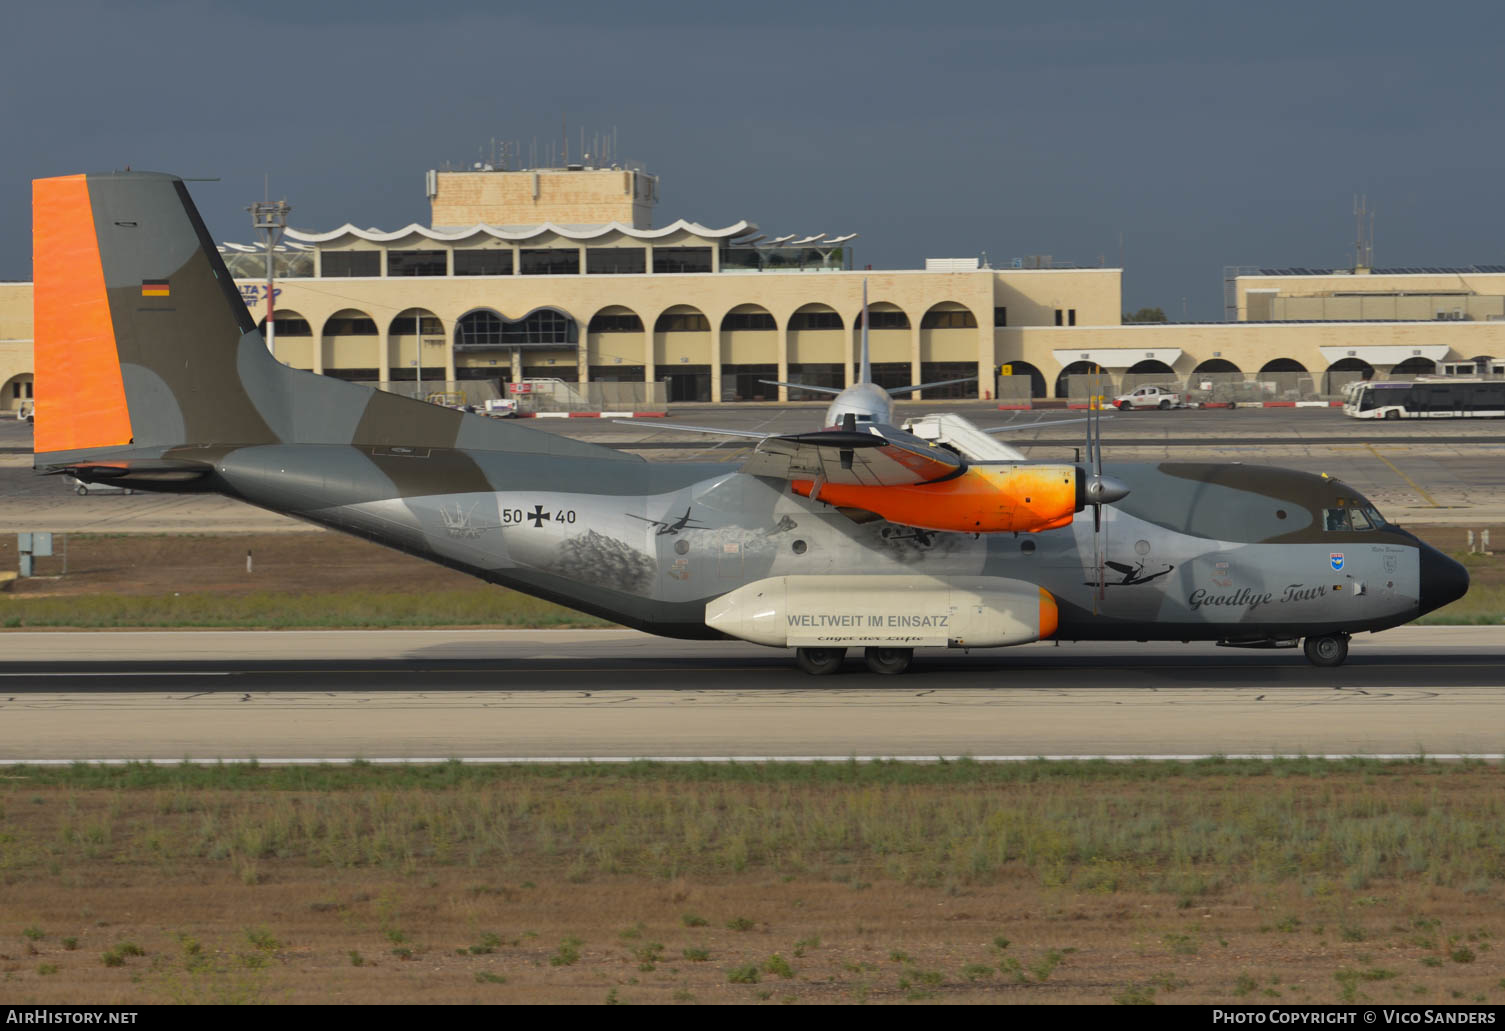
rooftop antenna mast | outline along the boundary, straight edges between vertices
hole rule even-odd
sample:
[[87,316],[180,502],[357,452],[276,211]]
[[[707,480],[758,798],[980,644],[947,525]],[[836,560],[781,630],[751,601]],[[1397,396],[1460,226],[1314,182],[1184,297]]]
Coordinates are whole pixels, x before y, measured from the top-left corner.
[[[1356,223],[1355,271],[1370,271],[1373,267],[1373,246],[1374,212],[1367,207],[1367,196],[1355,194],[1354,211]],[[1366,216],[1368,221],[1366,234]]]
[[[262,232],[265,241],[266,257],[266,300],[265,339],[268,352],[275,356],[275,325],[274,321],[275,287],[274,250],[286,229],[287,215],[292,209],[285,199],[274,202],[266,200],[254,203],[246,209],[252,216],[253,228]],[[264,179],[264,199],[269,195],[269,174]]]

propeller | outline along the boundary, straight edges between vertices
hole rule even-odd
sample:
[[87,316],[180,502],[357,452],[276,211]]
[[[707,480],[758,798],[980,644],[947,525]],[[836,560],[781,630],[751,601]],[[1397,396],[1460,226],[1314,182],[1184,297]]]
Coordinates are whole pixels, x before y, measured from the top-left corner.
[[[839,451],[840,467],[844,470],[851,470],[853,466],[854,452],[852,448],[846,448]],[[842,430],[849,433],[856,432],[856,413],[848,412],[843,415]]]
[[1102,505],[1116,503],[1131,492],[1121,480],[1103,474],[1101,429],[1100,382],[1099,373],[1094,373],[1092,395],[1089,401],[1086,429],[1086,457],[1090,472],[1087,476],[1083,494],[1084,504],[1093,507],[1093,537],[1094,565],[1097,576],[1094,610],[1096,615],[1096,602],[1105,600],[1106,592],[1104,564],[1106,543],[1103,537]]

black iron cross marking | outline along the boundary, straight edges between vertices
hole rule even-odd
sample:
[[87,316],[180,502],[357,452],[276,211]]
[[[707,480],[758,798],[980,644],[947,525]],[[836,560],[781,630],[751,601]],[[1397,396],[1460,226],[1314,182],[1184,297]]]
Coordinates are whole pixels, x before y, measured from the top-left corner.
[[533,512],[525,515],[524,518],[532,520],[535,528],[540,528],[543,521],[552,519],[550,513],[543,512],[541,504],[536,504]]

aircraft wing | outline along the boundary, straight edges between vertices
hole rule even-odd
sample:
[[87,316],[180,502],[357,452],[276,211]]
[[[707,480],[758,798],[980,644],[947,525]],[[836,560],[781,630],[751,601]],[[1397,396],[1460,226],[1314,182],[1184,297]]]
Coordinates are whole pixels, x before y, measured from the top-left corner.
[[[764,432],[659,422],[655,420],[650,429],[665,429],[759,439],[764,439],[774,435]],[[634,427],[640,429],[644,429],[644,423],[640,420],[624,420],[618,419],[612,421],[618,424]]]
[[963,378],[910,385],[902,387],[884,388],[890,395],[895,396],[906,393],[945,386],[976,381],[976,377],[967,377]]
[[759,384],[781,386],[831,395],[838,395],[842,393],[844,388],[837,388],[779,381],[769,381],[759,380]]
[[892,427],[873,426],[870,430],[829,429],[807,433],[767,437],[742,467],[742,471],[751,475],[790,480],[812,480],[818,483],[863,486],[897,486],[924,483],[954,475],[964,466],[964,460],[956,454]]

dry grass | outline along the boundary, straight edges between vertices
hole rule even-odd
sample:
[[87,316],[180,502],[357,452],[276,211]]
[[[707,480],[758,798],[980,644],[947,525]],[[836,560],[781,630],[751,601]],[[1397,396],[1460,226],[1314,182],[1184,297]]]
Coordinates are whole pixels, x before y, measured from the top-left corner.
[[1271,778],[1211,770],[1174,778],[1094,769],[967,783],[954,769],[928,783],[873,775],[863,783],[766,772],[762,779],[598,771],[579,776],[503,770],[420,789],[397,771],[355,771],[346,783],[298,788],[268,771],[264,785],[215,788],[192,783],[102,787],[13,771],[0,785],[0,953],[10,1001],[564,1002],[1141,1001],[1178,1002],[1505,1001],[1495,946],[1505,934],[1505,813],[1499,768],[1369,764]]

